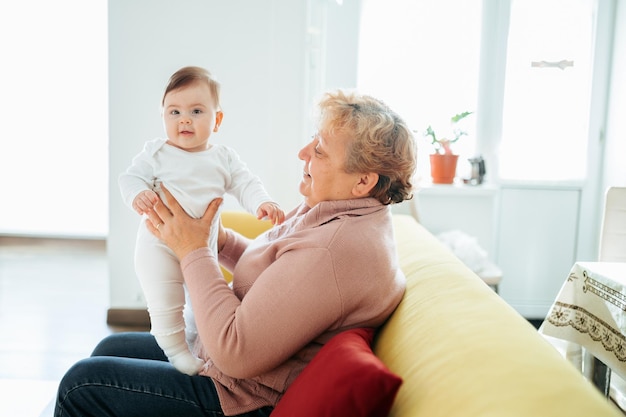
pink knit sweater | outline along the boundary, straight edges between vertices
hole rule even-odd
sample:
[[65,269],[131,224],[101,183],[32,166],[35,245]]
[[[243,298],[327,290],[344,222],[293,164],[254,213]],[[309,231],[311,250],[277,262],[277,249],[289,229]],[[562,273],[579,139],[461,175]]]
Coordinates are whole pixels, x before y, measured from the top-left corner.
[[275,227],[252,241],[230,231],[219,259],[226,268],[233,270],[232,290],[223,278],[216,259],[208,249],[199,249],[184,257],[181,266],[191,297],[199,334],[196,353],[207,362],[201,373],[215,381],[225,415],[236,415],[268,405],[274,406],[291,383],[323,345],[335,334],[353,327],[378,327],[389,317],[402,298],[405,287],[404,277],[398,267],[391,218],[390,208],[371,198],[361,199],[323,202],[310,209],[303,204],[290,213],[283,224]]

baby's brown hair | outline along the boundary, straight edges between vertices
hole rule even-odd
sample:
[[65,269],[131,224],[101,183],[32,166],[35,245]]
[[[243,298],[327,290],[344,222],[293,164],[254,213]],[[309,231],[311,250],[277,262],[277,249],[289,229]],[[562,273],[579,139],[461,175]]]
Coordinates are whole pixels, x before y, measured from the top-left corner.
[[197,82],[204,82],[208,85],[216,104],[218,111],[220,108],[220,84],[212,75],[209,71],[204,68],[195,66],[188,66],[180,69],[171,76],[163,94],[161,105],[163,106],[166,95],[170,92],[190,85]]

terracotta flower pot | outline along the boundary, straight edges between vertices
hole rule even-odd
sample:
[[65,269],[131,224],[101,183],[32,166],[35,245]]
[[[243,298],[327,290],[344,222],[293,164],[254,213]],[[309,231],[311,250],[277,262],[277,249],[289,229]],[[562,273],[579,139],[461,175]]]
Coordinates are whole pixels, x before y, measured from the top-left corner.
[[455,176],[458,158],[458,155],[448,154],[430,154],[431,174],[433,183],[438,184],[453,184]]

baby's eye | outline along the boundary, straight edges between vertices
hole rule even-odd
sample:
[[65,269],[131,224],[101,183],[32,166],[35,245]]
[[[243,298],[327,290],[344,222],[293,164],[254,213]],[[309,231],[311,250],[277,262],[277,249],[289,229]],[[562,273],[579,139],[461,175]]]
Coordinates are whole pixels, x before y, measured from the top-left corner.
[[172,115],[177,115],[181,113],[177,110],[171,110],[170,113]]
[[194,109],[192,112],[192,114],[201,114],[202,112],[202,110],[200,109]]

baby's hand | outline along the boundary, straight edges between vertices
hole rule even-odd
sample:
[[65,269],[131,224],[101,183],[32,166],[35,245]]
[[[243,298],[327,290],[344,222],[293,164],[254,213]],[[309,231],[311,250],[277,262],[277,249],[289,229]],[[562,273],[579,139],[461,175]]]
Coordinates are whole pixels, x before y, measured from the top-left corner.
[[266,202],[261,205],[257,211],[257,218],[260,219],[266,217],[275,225],[283,223],[285,216],[285,214],[278,204],[271,202]]
[[158,200],[158,195],[154,191],[150,190],[145,190],[138,194],[135,198],[132,204],[133,209],[139,214],[141,215],[145,214],[148,210],[152,209],[154,205]]

